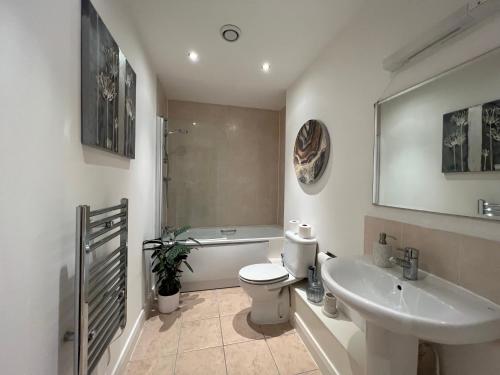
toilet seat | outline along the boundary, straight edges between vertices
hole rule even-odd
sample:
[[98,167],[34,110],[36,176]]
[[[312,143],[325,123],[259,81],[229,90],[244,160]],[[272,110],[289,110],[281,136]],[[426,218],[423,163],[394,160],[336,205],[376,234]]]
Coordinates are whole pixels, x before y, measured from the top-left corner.
[[286,231],[285,236],[282,257],[282,263],[255,264],[241,268],[239,272],[239,284],[251,300],[250,320],[254,323],[260,325],[285,323],[289,320],[291,308],[290,290],[289,286],[298,282],[307,277],[308,267],[314,265],[316,261],[317,242],[313,239],[303,239],[291,231]]
[[243,267],[239,272],[239,276],[241,280],[249,284],[258,285],[264,285],[282,282],[289,278],[289,274],[287,270],[283,267],[281,265],[269,263],[263,264],[256,264]]

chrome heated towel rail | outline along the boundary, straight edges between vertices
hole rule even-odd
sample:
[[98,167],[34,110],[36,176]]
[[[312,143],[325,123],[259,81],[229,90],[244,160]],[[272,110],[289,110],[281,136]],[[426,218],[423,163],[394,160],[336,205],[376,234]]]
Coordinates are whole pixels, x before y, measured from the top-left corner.
[[[119,329],[126,326],[127,271],[128,199],[122,199],[119,205],[92,211],[88,205],[77,206],[77,213],[76,260],[75,277],[75,330],[72,336],[75,352],[75,375],[87,375],[93,371]],[[118,246],[113,248],[110,242],[116,238],[120,240]]]

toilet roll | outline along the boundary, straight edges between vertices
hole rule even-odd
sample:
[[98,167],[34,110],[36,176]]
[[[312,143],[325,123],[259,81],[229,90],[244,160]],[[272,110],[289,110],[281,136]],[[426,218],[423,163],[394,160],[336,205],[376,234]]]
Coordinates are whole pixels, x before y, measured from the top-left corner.
[[298,232],[299,236],[305,239],[309,239],[312,238],[312,227],[309,225],[304,223],[299,225]]
[[298,228],[300,224],[300,221],[295,219],[293,219],[288,222],[287,229],[288,230],[294,233],[298,233]]

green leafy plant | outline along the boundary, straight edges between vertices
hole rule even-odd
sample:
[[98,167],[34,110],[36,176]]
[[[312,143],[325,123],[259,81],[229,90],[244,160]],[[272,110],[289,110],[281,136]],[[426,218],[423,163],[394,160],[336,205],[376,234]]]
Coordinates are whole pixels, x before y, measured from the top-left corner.
[[194,271],[187,261],[188,256],[192,249],[197,249],[188,243],[201,244],[193,238],[189,237],[187,239],[179,240],[178,237],[190,228],[186,226],[175,229],[166,229],[163,237],[155,239],[143,241],[143,250],[153,250],[152,257],[153,261],[152,266],[152,272],[156,274],[156,282],[158,293],[163,296],[175,295],[181,288],[180,278],[182,274],[181,265],[185,264],[188,269],[192,272]]

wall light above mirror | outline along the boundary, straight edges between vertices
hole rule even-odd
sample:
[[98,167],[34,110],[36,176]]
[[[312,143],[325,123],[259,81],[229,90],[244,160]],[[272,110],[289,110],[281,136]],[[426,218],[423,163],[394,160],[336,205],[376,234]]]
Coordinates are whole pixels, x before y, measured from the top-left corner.
[[422,83],[375,103],[375,125],[374,180],[373,203],[377,205],[456,215],[472,217],[500,219],[500,47]]

